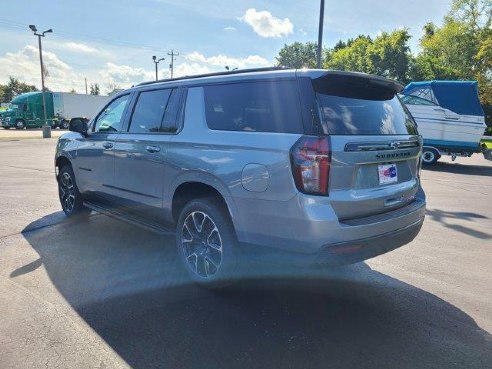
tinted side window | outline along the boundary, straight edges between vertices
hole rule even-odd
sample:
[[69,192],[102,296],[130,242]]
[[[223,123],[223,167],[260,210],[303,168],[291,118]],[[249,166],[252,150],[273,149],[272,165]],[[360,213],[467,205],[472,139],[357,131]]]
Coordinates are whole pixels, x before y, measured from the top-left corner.
[[180,94],[179,89],[173,89],[170,95],[166,108],[162,122],[161,127],[161,132],[175,132],[177,129],[177,119],[179,110]]
[[303,131],[298,98],[297,85],[295,81],[264,81],[260,82],[244,82],[229,84],[204,86],[205,94],[206,116],[208,127],[214,130],[243,131],[270,132],[295,133],[302,133]]
[[96,120],[94,128],[94,132],[120,132],[123,124],[123,114],[127,105],[129,99],[129,95],[125,95],[119,97],[111,102],[100,114]]
[[145,91],[140,93],[133,112],[130,125],[129,132],[134,133],[138,133],[161,132],[161,124],[163,120],[171,91],[170,89],[165,89],[163,90]]

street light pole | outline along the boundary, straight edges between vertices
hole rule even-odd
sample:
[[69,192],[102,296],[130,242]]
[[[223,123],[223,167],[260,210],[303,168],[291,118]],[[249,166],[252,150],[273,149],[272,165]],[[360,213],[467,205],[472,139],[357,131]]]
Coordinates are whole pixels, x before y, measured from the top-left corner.
[[43,113],[44,117],[43,134],[43,138],[51,138],[51,125],[48,124],[47,118],[46,103],[45,94],[44,71],[44,67],[42,55],[42,46],[41,37],[45,37],[45,33],[53,33],[52,29],[49,29],[41,33],[37,33],[37,29],[35,25],[28,25],[32,32],[33,31],[34,35],[38,37],[38,43],[40,59],[41,76],[42,88],[42,95]]
[[324,12],[324,5],[325,1],[321,0],[320,4],[320,8],[319,29],[318,39],[317,52],[317,68],[319,69],[321,68],[322,50],[322,42],[323,32]]
[[152,56],[153,61],[155,65],[155,76],[156,82],[158,79],[158,65],[160,61],[165,60],[165,58],[161,58],[157,59],[156,55]]

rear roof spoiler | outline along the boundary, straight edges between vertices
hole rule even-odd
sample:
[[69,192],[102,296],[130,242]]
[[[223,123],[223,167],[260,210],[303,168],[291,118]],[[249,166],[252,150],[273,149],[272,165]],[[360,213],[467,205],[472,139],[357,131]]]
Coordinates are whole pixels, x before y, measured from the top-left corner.
[[350,98],[354,98],[372,100],[389,100],[404,89],[403,85],[396,81],[382,77],[363,73],[336,71],[327,71],[313,80],[313,85],[316,91],[325,94]]
[[394,80],[379,76],[375,75],[357,72],[353,72],[339,71],[334,70],[332,71],[327,71],[321,76],[313,80],[315,81],[320,80],[331,80],[334,82],[344,82],[352,84],[363,85],[384,88],[390,90],[395,94],[400,92],[404,89],[404,85]]

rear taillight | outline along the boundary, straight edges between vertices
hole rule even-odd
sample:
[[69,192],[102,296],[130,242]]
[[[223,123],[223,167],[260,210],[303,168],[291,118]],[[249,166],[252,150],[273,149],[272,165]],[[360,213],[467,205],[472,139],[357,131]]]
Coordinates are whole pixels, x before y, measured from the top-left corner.
[[303,193],[321,195],[328,195],[328,190],[329,172],[331,159],[329,147],[329,141],[328,137],[320,137],[302,136],[291,149],[291,162],[293,174],[297,189]]

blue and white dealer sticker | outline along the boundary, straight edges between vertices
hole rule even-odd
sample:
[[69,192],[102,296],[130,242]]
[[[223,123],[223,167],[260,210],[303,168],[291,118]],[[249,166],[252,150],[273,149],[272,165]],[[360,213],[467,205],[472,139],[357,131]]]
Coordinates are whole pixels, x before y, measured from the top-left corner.
[[397,166],[394,164],[384,164],[382,165],[378,165],[379,184],[381,185],[393,183],[396,183],[398,180]]

